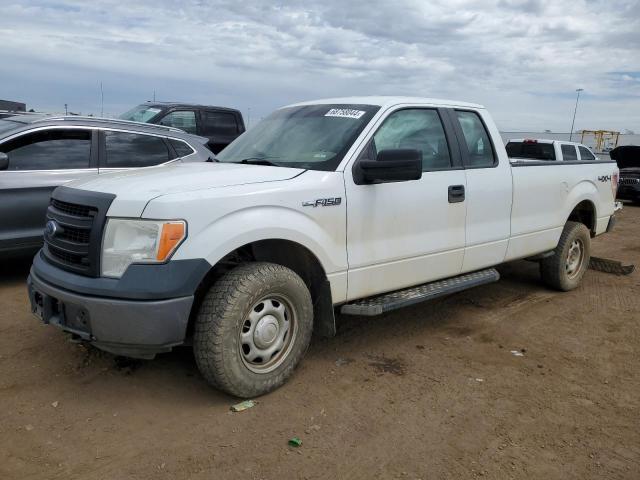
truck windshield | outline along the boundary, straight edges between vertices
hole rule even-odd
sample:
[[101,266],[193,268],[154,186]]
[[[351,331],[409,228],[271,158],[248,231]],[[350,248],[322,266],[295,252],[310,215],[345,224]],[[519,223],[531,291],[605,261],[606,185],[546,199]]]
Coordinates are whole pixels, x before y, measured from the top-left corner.
[[237,163],[255,163],[315,170],[332,171],[336,168],[354,141],[380,107],[371,105],[337,104],[324,104],[284,108],[277,110],[234,141],[216,157],[220,162]]
[[160,108],[152,107],[144,105],[139,105],[128,111],[120,115],[119,118],[123,120],[133,121],[146,123],[162,111]]
[[510,158],[520,158],[538,160],[547,160],[551,161],[556,160],[554,145],[551,143],[547,143],[531,141],[519,142],[511,141],[507,143],[506,148],[507,153]]

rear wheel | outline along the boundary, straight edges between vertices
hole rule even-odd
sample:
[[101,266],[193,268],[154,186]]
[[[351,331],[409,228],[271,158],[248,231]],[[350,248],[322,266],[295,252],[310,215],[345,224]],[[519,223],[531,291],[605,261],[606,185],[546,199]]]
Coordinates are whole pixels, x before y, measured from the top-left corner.
[[196,320],[194,339],[194,354],[200,371],[210,384],[238,397],[254,397],[268,392],[282,385],[292,373],[306,351],[310,342],[313,324],[313,309],[310,293],[301,278],[293,271],[280,265],[265,263],[249,263],[240,266],[229,272],[213,285],[204,298]]
[[559,290],[568,291],[576,288],[580,283],[588,267],[590,258],[590,234],[585,224],[569,221],[565,225],[558,244],[553,255],[542,260],[540,264],[541,279],[548,285]]

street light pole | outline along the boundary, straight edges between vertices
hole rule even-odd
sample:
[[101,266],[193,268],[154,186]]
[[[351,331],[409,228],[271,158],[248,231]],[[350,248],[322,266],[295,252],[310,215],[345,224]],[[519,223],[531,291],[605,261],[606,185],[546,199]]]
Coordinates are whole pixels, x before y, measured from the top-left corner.
[[569,141],[573,140],[572,139],[572,135],[574,127],[575,120],[580,92],[584,90],[585,89],[579,88],[577,89],[576,90],[577,94],[576,103],[575,105],[573,117],[572,124],[570,132],[570,136]]

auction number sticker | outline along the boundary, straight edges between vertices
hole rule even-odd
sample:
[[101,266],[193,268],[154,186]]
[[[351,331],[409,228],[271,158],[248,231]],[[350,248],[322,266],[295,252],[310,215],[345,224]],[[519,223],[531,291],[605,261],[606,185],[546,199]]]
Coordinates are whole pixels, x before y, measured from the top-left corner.
[[335,108],[330,110],[324,115],[327,117],[336,117],[349,118],[358,119],[362,117],[365,113],[367,112],[353,109],[339,109]]

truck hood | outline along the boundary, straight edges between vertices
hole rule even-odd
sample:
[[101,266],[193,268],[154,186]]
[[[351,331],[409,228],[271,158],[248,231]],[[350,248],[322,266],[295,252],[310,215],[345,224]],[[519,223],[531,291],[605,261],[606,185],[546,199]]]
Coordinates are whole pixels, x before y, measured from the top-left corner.
[[104,173],[90,179],[71,182],[68,187],[114,194],[116,198],[108,212],[108,216],[139,216],[148,202],[159,196],[190,191],[249,184],[287,180],[300,174],[305,170],[293,168],[208,162],[186,163],[177,162],[173,164],[119,172]]

